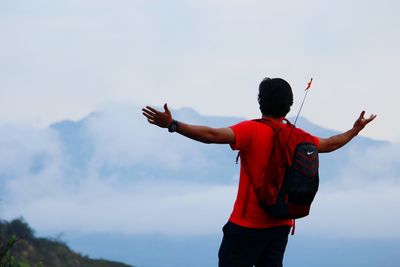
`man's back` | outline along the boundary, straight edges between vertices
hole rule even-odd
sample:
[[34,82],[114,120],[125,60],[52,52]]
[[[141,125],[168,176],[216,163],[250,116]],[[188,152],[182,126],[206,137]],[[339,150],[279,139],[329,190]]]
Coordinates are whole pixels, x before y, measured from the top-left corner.
[[241,226],[253,228],[265,228],[284,225],[291,226],[292,220],[285,220],[274,218],[267,214],[259,205],[253,189],[250,182],[250,174],[256,184],[261,184],[265,171],[268,167],[269,154],[272,152],[273,131],[271,127],[262,123],[255,121],[245,121],[230,127],[234,132],[236,139],[235,144],[231,144],[232,150],[239,150],[241,162],[239,186],[238,193],[234,208],[229,220]]

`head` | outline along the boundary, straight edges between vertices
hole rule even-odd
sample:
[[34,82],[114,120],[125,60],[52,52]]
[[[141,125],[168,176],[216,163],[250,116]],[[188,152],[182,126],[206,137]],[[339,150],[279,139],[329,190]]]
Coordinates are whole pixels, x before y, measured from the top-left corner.
[[265,78],[260,82],[259,89],[258,100],[262,114],[266,116],[269,116],[274,118],[285,117],[293,103],[293,95],[292,90],[288,82],[280,78]]

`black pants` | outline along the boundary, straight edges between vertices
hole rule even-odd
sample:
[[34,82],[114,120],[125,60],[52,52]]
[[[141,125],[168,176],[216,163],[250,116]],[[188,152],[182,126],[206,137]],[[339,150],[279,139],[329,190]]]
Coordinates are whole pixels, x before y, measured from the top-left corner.
[[244,227],[228,222],[223,228],[224,235],[219,252],[219,267],[282,267],[282,264],[284,253],[288,239],[288,235],[290,231],[290,226],[284,226],[262,229],[254,229]]

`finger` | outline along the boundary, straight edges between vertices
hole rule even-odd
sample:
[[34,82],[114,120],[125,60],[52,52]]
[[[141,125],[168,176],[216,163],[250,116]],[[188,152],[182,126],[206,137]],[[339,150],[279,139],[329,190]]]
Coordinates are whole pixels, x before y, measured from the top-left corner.
[[150,115],[154,115],[156,114],[152,111],[145,108],[144,109],[143,107],[142,112]]
[[155,117],[156,113],[155,115],[154,113],[147,110],[143,110],[142,114],[143,112],[143,115],[151,117],[149,116],[154,117]]
[[375,119],[377,115],[371,114],[371,115],[367,120],[366,118],[366,123],[368,123]]
[[362,111],[360,114],[359,119],[363,119],[365,114],[365,111]]
[[155,113],[156,114],[161,113],[159,111],[149,106],[146,106],[147,109]]
[[155,121],[151,119],[148,118],[148,122],[152,124],[155,124]]
[[142,111],[144,111],[148,113],[154,113],[156,112],[152,111],[146,107],[147,108],[142,108]]
[[164,104],[164,109],[166,113],[170,114],[170,111],[167,105],[167,103]]
[[141,113],[148,119],[150,119],[154,120],[155,119],[154,115],[145,113],[146,112]]

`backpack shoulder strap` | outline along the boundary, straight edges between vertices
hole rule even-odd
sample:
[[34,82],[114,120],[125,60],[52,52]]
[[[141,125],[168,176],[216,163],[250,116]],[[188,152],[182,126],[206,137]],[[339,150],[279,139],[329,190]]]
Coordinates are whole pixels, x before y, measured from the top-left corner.
[[[246,162],[242,161],[242,166],[247,174],[249,179],[249,187],[245,190],[247,190],[244,201],[243,208],[241,213],[241,217],[245,217],[246,216],[249,198],[249,190],[252,190],[258,199],[258,195],[256,191],[256,185],[253,177],[250,170],[249,170]],[[266,118],[262,118],[260,119],[254,119],[253,121],[262,123],[268,125],[273,130],[274,134],[277,134],[281,129],[281,127],[277,123],[270,119]],[[238,160],[240,156],[240,152],[239,152],[236,158],[236,164],[238,164]],[[287,123],[291,125],[291,124],[288,120],[284,118],[285,122]]]
[[[268,118],[261,118],[259,119],[253,119],[252,121],[263,123],[271,127],[275,134],[280,128],[275,122]],[[236,158],[235,163],[238,164],[240,156],[240,150],[237,154]],[[290,123],[285,117],[284,119],[289,125]]]
[[273,132],[277,132],[280,128],[279,125],[270,119],[264,118],[260,118],[262,119],[255,119],[254,121],[261,123],[262,123],[269,126],[273,131]]
[[[271,119],[267,118],[260,118],[262,119],[258,119],[252,120],[258,122],[263,123],[269,126],[275,131],[280,129],[281,128],[279,124]],[[295,127],[290,121],[285,118],[282,118],[282,120],[286,122],[286,124],[295,128]]]

